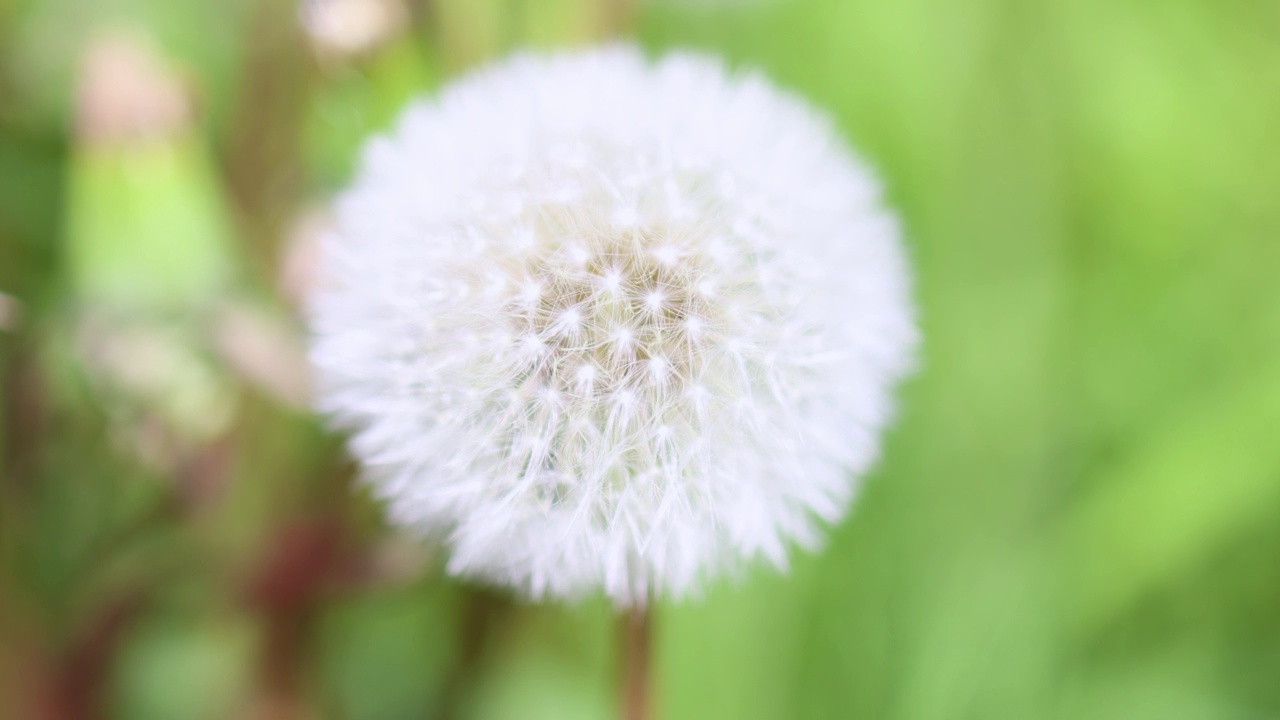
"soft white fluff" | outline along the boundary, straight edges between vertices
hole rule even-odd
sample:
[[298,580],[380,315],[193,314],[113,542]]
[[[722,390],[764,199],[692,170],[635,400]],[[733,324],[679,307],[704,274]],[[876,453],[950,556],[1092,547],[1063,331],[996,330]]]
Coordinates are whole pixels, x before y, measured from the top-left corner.
[[407,111],[394,133],[371,143],[355,185],[339,200],[339,229],[325,250],[330,280],[314,302],[312,356],[319,373],[320,407],[353,432],[351,447],[396,522],[447,538],[450,571],[513,586],[532,596],[574,597],[601,589],[620,606],[687,594],[709,576],[762,556],[783,567],[790,542],[810,546],[819,541],[818,521],[837,522],[878,449],[878,435],[892,413],[891,389],[912,361],[915,337],[908,268],[895,219],[881,206],[874,177],[848,151],[825,118],[755,74],[730,73],[716,60],[681,53],[650,63],[634,49],[618,47],[560,55],[521,55],[466,77]]

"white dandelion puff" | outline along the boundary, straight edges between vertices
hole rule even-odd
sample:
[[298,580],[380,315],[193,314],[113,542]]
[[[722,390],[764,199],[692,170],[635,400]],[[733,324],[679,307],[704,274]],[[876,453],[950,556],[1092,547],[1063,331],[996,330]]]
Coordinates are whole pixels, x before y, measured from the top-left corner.
[[616,48],[559,55],[520,55],[460,80],[407,112],[395,132],[371,145],[354,186],[339,200],[337,229],[325,251],[329,280],[312,303],[313,351],[322,408],[353,434],[351,447],[395,521],[446,540],[452,572],[515,587],[530,596],[576,597],[602,589],[619,607],[690,594],[709,578],[761,557],[783,566],[789,544],[814,545],[822,523],[838,521],[878,451],[878,435],[892,414],[892,388],[913,362],[916,338],[908,268],[894,217],[882,207],[876,183],[822,116],[754,74],[729,73],[715,60],[680,53],[650,64],[637,50]]

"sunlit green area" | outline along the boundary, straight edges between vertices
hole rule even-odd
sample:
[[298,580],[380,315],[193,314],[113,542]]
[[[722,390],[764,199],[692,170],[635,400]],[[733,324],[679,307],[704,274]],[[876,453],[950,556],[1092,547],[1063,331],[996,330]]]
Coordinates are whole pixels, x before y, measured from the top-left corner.
[[388,128],[406,102],[486,59],[524,45],[555,47],[632,36],[649,49],[700,48],[766,74],[824,109],[882,177],[886,197],[899,209],[915,264],[925,349],[877,468],[822,553],[798,555],[786,576],[767,569],[712,586],[704,599],[657,608],[655,693],[661,719],[842,718],[877,720],[1247,720],[1280,717],[1280,5],[1268,0],[460,0],[404,1],[0,0],[0,717],[45,720],[399,719],[574,720],[616,715],[614,620],[606,603],[537,606],[444,576],[441,550],[390,529],[335,437],[308,408],[301,304],[329,201],[351,176],[362,141]]

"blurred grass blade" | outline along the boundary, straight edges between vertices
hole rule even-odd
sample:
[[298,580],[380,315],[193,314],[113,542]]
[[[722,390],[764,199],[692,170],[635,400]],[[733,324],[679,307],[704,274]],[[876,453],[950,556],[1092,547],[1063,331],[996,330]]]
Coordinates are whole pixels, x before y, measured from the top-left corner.
[[1271,517],[1280,493],[1280,448],[1275,441],[1280,422],[1280,375],[1271,369],[1256,377],[1239,379],[1226,393],[1212,393],[1185,405],[1135,447],[1126,459],[1097,479],[1096,489],[1067,520],[1060,539],[1070,589],[1084,624],[1091,626],[1112,618],[1148,593],[1202,563],[1233,536]]

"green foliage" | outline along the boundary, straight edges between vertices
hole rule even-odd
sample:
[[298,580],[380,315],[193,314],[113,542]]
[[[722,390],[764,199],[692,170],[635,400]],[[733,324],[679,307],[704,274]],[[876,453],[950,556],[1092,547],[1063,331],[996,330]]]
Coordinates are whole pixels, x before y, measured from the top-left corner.
[[[873,718],[880,720],[1280,717],[1280,524],[1280,283],[1280,52],[1272,3],[1183,0],[896,0],[651,0],[639,4],[632,33],[648,48],[701,47],[763,72],[826,110],[882,176],[887,196],[901,212],[916,266],[926,351],[878,467],[822,553],[799,556],[786,577],[764,570],[713,588],[704,600],[658,608],[657,705],[662,718]],[[142,0],[96,4],[60,1],[0,3],[0,291],[21,304],[20,320],[0,327],[0,717],[42,701],[31,685],[123,718],[596,718],[614,713],[611,620],[605,607],[533,608],[440,577],[437,552],[393,537],[316,421],[283,406],[219,350],[218,308],[247,298],[287,307],[278,276],[293,218],[343,184],[357,165],[361,141],[389,127],[402,105],[466,66],[520,44],[548,46],[594,39],[627,19],[594,0],[419,3],[393,38],[353,56],[316,51],[286,5]],[[160,53],[196,95],[197,119],[168,147],[86,145],[70,120],[79,47],[98,29],[124,21],[153,36]],[[231,419],[210,438],[165,425],[164,412],[118,388],[77,338],[86,303],[141,297],[148,321],[181,322],[200,361],[217,367]]]

